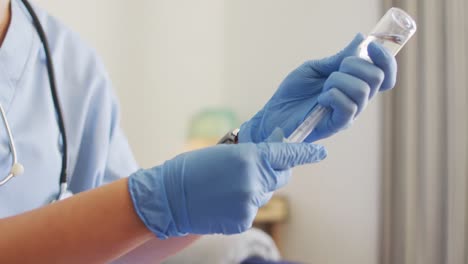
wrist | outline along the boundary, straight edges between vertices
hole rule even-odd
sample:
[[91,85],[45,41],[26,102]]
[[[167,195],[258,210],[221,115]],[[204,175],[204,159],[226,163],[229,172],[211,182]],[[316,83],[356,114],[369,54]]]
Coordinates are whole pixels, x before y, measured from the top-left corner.
[[260,131],[261,131],[263,115],[264,111],[262,110],[261,110],[254,116],[249,120],[245,122],[240,126],[240,130],[238,134],[238,143],[249,143],[247,142],[258,143],[263,142],[263,140],[261,136],[260,135]]
[[128,180],[128,185],[129,191],[135,211],[147,228],[160,239],[166,239],[170,237],[178,237],[186,235],[186,233],[181,232],[176,224],[171,204],[169,202],[170,198],[167,192],[163,173],[165,172],[163,166],[158,166],[147,170],[141,169],[130,176]]

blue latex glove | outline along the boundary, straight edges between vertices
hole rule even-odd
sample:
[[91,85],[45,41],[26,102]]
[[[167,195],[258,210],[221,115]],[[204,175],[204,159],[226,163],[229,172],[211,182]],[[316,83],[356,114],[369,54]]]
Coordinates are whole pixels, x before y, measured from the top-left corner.
[[179,155],[159,166],[146,170],[140,170],[129,177],[129,189],[136,212],[148,228],[161,239],[169,237],[182,236],[188,233],[197,234],[210,234],[217,233],[230,234],[242,232],[250,228],[259,207],[263,206],[269,199],[273,191],[288,183],[291,173],[290,168],[298,165],[320,161],[326,157],[326,150],[320,146],[306,143],[298,144],[276,143],[245,143],[234,145],[220,145]]
[[365,107],[370,99],[379,91],[390,89],[395,85],[397,68],[396,60],[385,48],[378,44],[372,42],[368,47],[368,53],[374,64],[356,56],[360,44],[364,38],[362,34],[358,34],[348,46],[336,55],[320,60],[308,61],[288,75],[273,96],[262,109],[253,118],[242,125],[239,134],[239,142],[263,142],[272,132],[277,127],[281,127],[287,137],[302,123],[305,118],[318,103],[333,110],[320,122],[312,133],[306,138],[305,142],[312,142],[329,136],[350,125],[355,118]]

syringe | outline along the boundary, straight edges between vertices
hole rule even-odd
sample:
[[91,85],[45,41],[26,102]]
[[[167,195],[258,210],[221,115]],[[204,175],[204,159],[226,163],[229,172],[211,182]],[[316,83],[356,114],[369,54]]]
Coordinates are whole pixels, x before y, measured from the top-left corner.
[[[395,7],[388,10],[365,40],[361,43],[359,50],[359,56],[371,62],[372,62],[367,53],[367,46],[373,41],[381,44],[386,48],[395,56],[413,35],[416,31],[416,22],[404,11]],[[307,137],[315,128],[320,121],[331,111],[331,109],[320,105],[317,105],[305,119],[301,125],[285,140],[288,142],[303,142]]]

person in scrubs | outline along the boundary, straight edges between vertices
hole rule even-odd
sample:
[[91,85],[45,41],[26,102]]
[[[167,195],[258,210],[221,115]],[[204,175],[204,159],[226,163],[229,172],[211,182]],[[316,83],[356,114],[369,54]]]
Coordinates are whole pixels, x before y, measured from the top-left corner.
[[[35,5],[33,6],[48,38],[56,76],[57,86],[68,138],[68,191],[75,195],[51,204],[60,190],[59,181],[63,152],[63,143],[49,86],[45,52],[29,13],[21,0],[0,0],[0,102],[4,109],[16,145],[17,155],[25,170],[0,187],[0,263],[141,263],[142,257],[157,262],[179,251],[197,239],[199,235],[219,233],[224,234],[240,233],[250,228],[258,208],[267,202],[275,190],[288,183],[293,166],[317,162],[326,157],[326,151],[323,147],[313,144],[316,140],[330,136],[349,126],[376,93],[394,86],[396,75],[396,61],[385,49],[374,43],[368,46],[368,50],[372,63],[355,56],[364,36],[358,35],[339,54],[320,60],[308,61],[288,75],[271,98],[260,111],[242,125],[230,143],[182,154],[150,169],[139,169],[119,123],[119,106],[108,75],[94,50],[83,43],[80,37]],[[331,112],[303,143],[283,143],[283,136],[291,134],[313,107],[318,104],[332,108]],[[0,127],[0,176],[7,175],[11,167],[12,155],[6,130]]]

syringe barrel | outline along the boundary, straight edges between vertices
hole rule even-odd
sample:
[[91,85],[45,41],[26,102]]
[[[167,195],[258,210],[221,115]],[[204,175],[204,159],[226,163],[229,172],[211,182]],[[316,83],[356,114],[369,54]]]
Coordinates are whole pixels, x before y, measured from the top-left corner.
[[[380,43],[385,47],[395,56],[413,35],[416,31],[417,27],[415,22],[411,16],[401,9],[393,7],[387,11],[368,36],[361,44],[358,52],[359,56],[371,62],[372,62],[367,53],[367,46],[374,41]],[[331,110],[323,106],[317,105],[304,121],[286,140],[288,142],[303,142],[315,128],[322,118]]]

